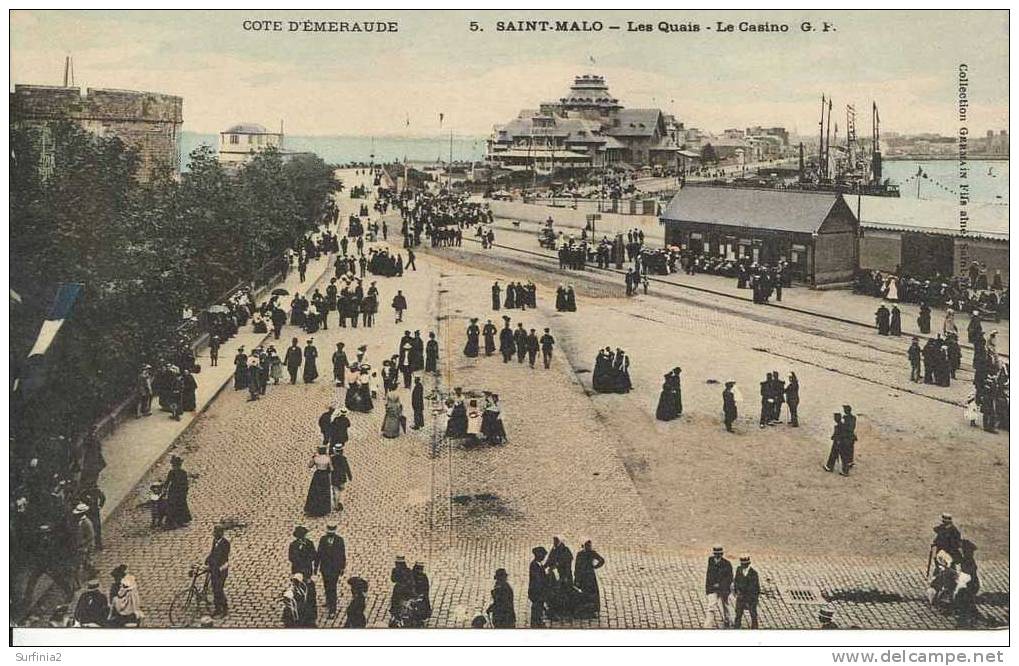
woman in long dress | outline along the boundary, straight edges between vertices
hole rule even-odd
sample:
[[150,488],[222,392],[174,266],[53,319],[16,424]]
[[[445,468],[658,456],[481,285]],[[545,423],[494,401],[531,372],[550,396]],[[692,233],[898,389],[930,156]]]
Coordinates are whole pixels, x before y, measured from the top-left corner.
[[186,411],[190,412],[196,410],[196,402],[197,382],[188,370],[184,369],[181,376],[181,411]]
[[893,302],[898,301],[898,285],[895,276],[889,276],[886,281],[885,288],[885,298],[889,301]]
[[438,344],[434,332],[429,332],[429,340],[428,340],[425,347],[425,372],[437,372],[438,354]]
[[576,303],[574,287],[572,285],[568,285],[566,290],[565,299],[565,311],[570,312],[576,312]]
[[890,334],[894,336],[902,336],[901,323],[901,312],[897,306],[892,306],[890,316],[890,322],[889,326]]
[[183,460],[174,454],[171,458],[171,468],[163,485],[163,492],[166,504],[165,524],[169,529],[189,524],[192,519],[187,500],[189,485],[187,473],[182,467]]
[[390,393],[386,398],[385,413],[382,425],[382,435],[387,438],[395,438],[400,435],[401,427],[401,421],[403,418],[403,413],[402,404],[398,396],[394,393]]
[[576,554],[575,563],[574,583],[579,590],[578,601],[575,616],[580,617],[596,617],[600,610],[600,592],[597,577],[596,570],[605,564],[605,560],[592,547],[592,543],[589,539],[583,545],[582,549]]
[[451,438],[461,438],[466,435],[467,427],[467,415],[466,408],[462,400],[457,400],[451,405],[447,404],[447,418],[446,437]]
[[234,374],[234,390],[242,390],[247,388],[248,382],[247,356],[244,352],[244,347],[240,346],[234,360],[235,369]]
[[134,575],[128,573],[121,579],[118,589],[117,594],[110,599],[111,611],[109,625],[115,627],[138,626],[144,616],[140,603],[140,596],[138,590],[138,585]]
[[305,515],[320,517],[329,514],[332,508],[332,496],[331,483],[332,465],[331,460],[327,453],[328,447],[324,445],[318,447],[317,452],[311,459],[307,467],[314,469],[304,508]]
[[483,419],[482,410],[478,408],[477,400],[472,399],[469,402],[467,410],[467,424],[466,433],[468,437],[472,442],[476,442],[480,439],[482,431]]
[[670,372],[664,375],[662,389],[656,411],[656,418],[661,421],[672,421],[680,415],[678,390],[677,391],[678,377],[673,370]]
[[601,393],[611,391],[612,355],[611,350],[607,347],[599,351],[595,360],[594,369],[592,375],[592,385],[595,391]]
[[495,336],[498,331],[490,319],[488,321],[482,330],[484,341],[484,351],[486,356],[491,356],[496,351]]
[[943,324],[943,334],[948,335],[946,334],[952,333],[958,337],[958,328],[955,322],[953,309],[948,309],[946,312]]
[[308,343],[305,348],[303,353],[304,357],[303,379],[305,383],[310,383],[315,381],[318,377],[317,364],[317,358],[318,354],[317,349],[313,344],[313,340],[309,339]]
[[470,324],[467,329],[467,340],[464,349],[464,354],[466,357],[473,358],[477,357],[479,353],[479,342],[480,330],[477,324],[477,319],[471,319]]
[[920,332],[924,334],[929,334],[931,330],[931,309],[925,302],[920,304],[918,319],[918,327]]
[[632,388],[629,372],[629,359],[623,350],[617,348],[617,350],[612,368],[614,372],[615,392],[624,393],[628,393]]
[[498,403],[499,398],[497,394],[490,394],[482,415],[481,428],[481,432],[486,442],[493,444],[502,444],[506,438],[506,434],[503,423],[501,419],[501,409]]
[[283,367],[282,360],[274,348],[270,347],[269,351],[270,361],[270,376],[273,381],[274,385],[278,385],[283,376]]

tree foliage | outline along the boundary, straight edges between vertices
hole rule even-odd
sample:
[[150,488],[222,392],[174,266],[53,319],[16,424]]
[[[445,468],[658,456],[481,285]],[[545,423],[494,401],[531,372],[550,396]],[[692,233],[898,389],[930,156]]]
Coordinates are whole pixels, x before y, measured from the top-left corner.
[[[24,305],[11,315],[11,359],[24,360],[59,282],[83,282],[85,293],[51,354],[50,381],[35,402],[45,406],[47,425],[73,434],[129,394],[141,363],[156,363],[174,339],[184,306],[198,311],[217,302],[229,289],[252,280],[259,268],[316,227],[339,186],[331,167],[314,155],[301,155],[288,162],[276,150],[266,151],[233,172],[226,171],[210,148],[202,146],[189,155],[189,169],[177,178],[165,176],[144,184],[137,179],[138,157],[118,139],[95,136],[66,121],[42,129],[11,130],[10,182],[11,285],[22,297]],[[47,165],[40,150],[40,131],[44,134],[51,160]],[[32,413],[23,413],[23,421],[32,421]]]

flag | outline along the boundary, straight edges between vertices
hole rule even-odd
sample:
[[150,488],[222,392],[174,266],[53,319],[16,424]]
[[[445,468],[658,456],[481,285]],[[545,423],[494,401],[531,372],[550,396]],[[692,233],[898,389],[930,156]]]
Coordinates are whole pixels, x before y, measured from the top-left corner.
[[406,120],[406,126],[409,127],[410,125],[409,113],[408,115],[407,113]]
[[592,64],[596,64],[595,58],[594,57],[589,55],[589,59],[591,63]]
[[41,327],[35,342],[30,351],[20,378],[14,382],[14,391],[21,384],[23,393],[27,393],[36,389],[44,382],[44,366],[45,356],[65,322],[70,316],[83,290],[83,285],[79,283],[61,283],[58,288],[54,301]]
[[441,128],[444,118],[444,113],[439,112],[439,124]]

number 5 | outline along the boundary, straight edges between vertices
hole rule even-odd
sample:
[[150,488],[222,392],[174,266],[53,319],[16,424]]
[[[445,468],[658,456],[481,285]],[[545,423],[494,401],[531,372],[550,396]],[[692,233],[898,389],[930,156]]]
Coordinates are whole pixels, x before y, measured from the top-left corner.
[[480,30],[480,28],[479,24],[475,21],[470,21],[469,25],[470,31],[475,32]]

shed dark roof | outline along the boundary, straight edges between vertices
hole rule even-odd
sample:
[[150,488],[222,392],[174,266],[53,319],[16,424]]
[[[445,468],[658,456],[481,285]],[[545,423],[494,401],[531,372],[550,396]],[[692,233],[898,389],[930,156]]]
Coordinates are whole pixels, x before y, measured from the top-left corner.
[[832,210],[841,199],[841,195],[834,193],[810,192],[765,189],[687,186],[680,190],[670,202],[661,217],[663,221],[680,221],[805,233],[816,233]]

